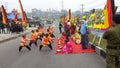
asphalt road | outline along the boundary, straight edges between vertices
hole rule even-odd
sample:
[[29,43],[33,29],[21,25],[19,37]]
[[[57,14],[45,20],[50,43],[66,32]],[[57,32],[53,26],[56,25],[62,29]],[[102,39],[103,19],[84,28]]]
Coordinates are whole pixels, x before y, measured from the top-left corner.
[[[13,40],[0,44],[0,68],[106,68],[104,59],[100,57],[100,56],[95,53],[86,53],[76,54],[72,54],[56,55],[55,53],[55,43],[52,44],[52,45],[54,48],[54,50],[51,51],[49,48],[43,48],[42,51],[39,51],[38,47],[37,47],[33,45],[32,44],[32,49],[33,50],[29,51],[25,48],[24,47],[21,53],[18,52],[18,48],[20,43],[20,38],[18,38]],[[59,36],[59,31],[56,27],[55,29],[55,33],[56,37]],[[51,25],[58,26],[58,25],[59,24],[55,23]],[[28,38],[30,35],[29,33]],[[41,43],[39,42],[38,42],[39,44]],[[46,24],[45,26],[47,26]]]

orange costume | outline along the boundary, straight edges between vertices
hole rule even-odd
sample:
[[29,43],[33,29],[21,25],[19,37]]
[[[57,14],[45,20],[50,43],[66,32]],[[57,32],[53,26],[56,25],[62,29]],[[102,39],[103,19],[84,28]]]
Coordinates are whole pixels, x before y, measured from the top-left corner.
[[49,45],[50,43],[50,42],[48,37],[43,37],[42,41],[42,45],[45,46]]
[[40,36],[41,35],[43,30],[41,29],[43,28],[39,28],[38,30]]
[[51,35],[48,36],[50,42],[53,42],[54,40],[53,36],[52,38]]
[[49,27],[51,28],[48,28],[50,33],[52,34],[53,32],[53,27]]
[[45,29],[46,28],[42,27],[38,29],[39,35],[43,34]]
[[19,53],[23,47],[25,47],[29,50],[31,50],[31,49],[27,44],[27,40],[30,40],[26,38],[22,38],[21,41],[19,49]]
[[48,35],[47,35],[43,37],[41,45],[40,44],[40,49],[38,50],[41,50],[43,46],[48,46],[52,51],[53,49],[51,45],[50,38],[49,39]]
[[35,34],[35,38],[36,40],[39,36],[39,32],[36,32]]
[[37,36],[35,33],[32,33],[30,40],[31,40],[29,44],[30,47],[33,43],[37,46],[37,38],[36,40]]
[[55,37],[55,35],[53,33],[53,27],[49,27],[47,30],[47,34],[51,35],[51,37]]
[[29,39],[23,38],[22,37],[20,45],[22,46],[26,46],[27,44],[27,40]]
[[34,33],[32,33],[31,37],[31,41],[35,41],[36,39],[36,34]]
[[41,29],[42,33],[44,33],[45,28],[43,26]]

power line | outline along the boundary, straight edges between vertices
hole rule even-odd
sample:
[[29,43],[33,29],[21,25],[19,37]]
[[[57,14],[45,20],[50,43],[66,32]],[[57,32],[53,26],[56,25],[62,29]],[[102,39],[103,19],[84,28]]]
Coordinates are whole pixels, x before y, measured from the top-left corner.
[[105,4],[102,3],[104,2],[100,2],[100,3],[89,5],[89,8],[88,8],[88,4],[86,8],[86,4],[84,8],[84,9],[88,9],[92,8],[90,9],[96,8],[100,7],[99,8],[103,7],[104,9]]
[[83,3],[87,5],[93,3],[94,3],[100,0],[94,0],[92,1],[87,3]]
[[98,0],[93,0],[93,1],[86,3],[84,3],[80,4],[81,8],[82,15],[85,9],[90,9],[91,8],[92,9],[96,7],[100,7],[104,5],[103,2],[102,2]]
[[94,6],[98,6],[106,4],[106,2],[101,2],[97,1],[94,3],[84,5],[86,6],[93,7]]
[[63,11],[64,7],[64,1],[62,0],[61,3],[61,8]]

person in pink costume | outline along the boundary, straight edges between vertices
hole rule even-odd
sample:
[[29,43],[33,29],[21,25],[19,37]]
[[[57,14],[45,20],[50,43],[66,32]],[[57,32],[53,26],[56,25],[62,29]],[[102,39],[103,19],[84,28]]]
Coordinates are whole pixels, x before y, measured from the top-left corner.
[[72,44],[69,42],[67,42],[66,47],[68,53],[72,53],[73,49]]

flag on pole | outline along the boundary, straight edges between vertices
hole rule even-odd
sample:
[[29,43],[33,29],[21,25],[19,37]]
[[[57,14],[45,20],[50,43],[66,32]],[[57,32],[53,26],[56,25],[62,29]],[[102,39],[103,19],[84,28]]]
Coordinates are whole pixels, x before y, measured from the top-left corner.
[[1,7],[2,12],[2,16],[3,24],[7,24],[7,15],[3,5]]
[[14,16],[14,21],[17,21],[17,13],[15,13]]
[[112,16],[114,15],[113,10],[114,12],[114,6],[113,8],[114,4],[114,0],[107,0],[105,10],[105,17],[104,24],[105,28],[108,28],[112,26]]
[[65,23],[65,16],[64,14],[61,18],[61,23]]
[[25,10],[24,12],[24,16],[26,24],[28,21],[28,20]]
[[69,20],[70,22],[71,16],[71,9],[69,9],[68,12],[67,20]]
[[24,12],[22,4],[20,0],[17,1],[19,1],[20,9],[22,17],[22,24],[26,24],[25,21],[26,23],[25,18]]

